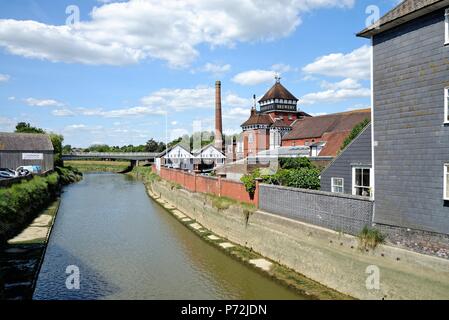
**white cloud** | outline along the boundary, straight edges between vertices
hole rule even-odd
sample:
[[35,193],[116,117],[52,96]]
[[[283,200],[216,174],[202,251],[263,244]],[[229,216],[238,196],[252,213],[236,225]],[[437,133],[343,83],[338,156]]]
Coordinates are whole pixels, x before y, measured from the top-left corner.
[[13,101],[17,98],[15,96],[11,96],[7,98],[9,99],[7,100],[12,101]]
[[303,69],[304,72],[308,74],[316,74],[335,77],[340,77],[356,79],[370,79],[371,50],[369,46],[365,45],[347,54],[339,53],[334,53],[317,58],[313,63],[306,65]]
[[196,70],[193,71],[196,71],[210,73],[214,75],[222,75],[230,71],[231,67],[231,65],[229,64],[222,64],[206,63],[205,65]]
[[319,92],[311,93],[305,95],[300,99],[299,103],[303,105],[309,104],[324,103],[333,103],[350,99],[357,98],[367,98],[371,96],[371,90],[367,88],[357,88],[355,89],[331,89]]
[[10,78],[10,76],[6,74],[0,74],[0,82],[8,82]]
[[205,0],[189,1],[165,0],[131,0],[126,2],[106,3],[94,9],[90,14],[91,20],[78,23],[76,28],[64,25],[51,25],[33,21],[23,21],[8,19],[0,19],[0,46],[6,48],[10,53],[30,58],[72,63],[121,65],[136,63],[144,59],[161,59],[176,67],[188,65],[198,56],[198,46],[203,44],[211,46],[233,46],[239,42],[268,41],[288,36],[301,24],[301,14],[314,9],[335,7],[342,8],[353,7],[355,0],[284,0],[275,2],[263,0],[238,0],[216,1]]
[[58,101],[51,99],[41,99],[31,98],[32,97],[23,100],[23,101],[30,106],[47,107],[60,107],[64,106],[64,104]]
[[280,63],[281,64],[276,64],[272,65],[271,69],[276,72],[282,74],[282,73],[286,73],[292,71],[292,67],[289,65],[284,64]]
[[249,86],[256,85],[269,82],[273,82],[276,73],[275,71],[261,70],[251,70],[249,71],[243,72],[236,75],[232,78],[232,81],[241,85]]
[[332,82],[323,81],[321,84],[322,88],[327,89],[333,90],[344,89],[358,89],[362,87],[362,86],[358,81],[353,79],[348,78],[339,82],[331,83]]
[[52,111],[52,114],[55,116],[63,117],[74,116],[75,114],[74,112],[68,109],[57,109]]

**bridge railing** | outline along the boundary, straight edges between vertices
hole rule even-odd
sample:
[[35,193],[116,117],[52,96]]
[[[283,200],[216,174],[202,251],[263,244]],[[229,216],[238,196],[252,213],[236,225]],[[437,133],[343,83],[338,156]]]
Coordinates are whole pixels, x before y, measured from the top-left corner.
[[158,156],[158,153],[138,152],[128,152],[130,153],[124,152],[110,152],[106,153],[100,152],[73,152],[71,153],[63,155],[66,156],[74,156],[85,157],[83,156],[92,157],[127,157],[138,156],[147,157],[145,156],[153,157]]

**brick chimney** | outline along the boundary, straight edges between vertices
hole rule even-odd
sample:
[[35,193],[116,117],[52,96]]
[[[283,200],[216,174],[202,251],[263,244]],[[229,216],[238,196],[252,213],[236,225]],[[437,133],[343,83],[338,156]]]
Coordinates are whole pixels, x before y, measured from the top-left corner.
[[222,116],[221,95],[221,83],[220,81],[216,81],[215,88],[216,88],[215,97],[215,147],[221,151],[223,151],[223,139],[222,120]]

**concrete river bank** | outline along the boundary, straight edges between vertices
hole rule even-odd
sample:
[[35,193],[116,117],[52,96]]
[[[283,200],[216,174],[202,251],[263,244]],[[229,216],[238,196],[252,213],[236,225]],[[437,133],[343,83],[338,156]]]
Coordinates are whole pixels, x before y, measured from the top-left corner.
[[[113,174],[96,174],[86,174],[83,182],[67,187],[62,197],[59,212],[52,232],[34,294],[34,299],[302,299],[306,298],[233,259],[218,249],[211,246],[187,229],[156,203],[147,196],[143,183],[128,176]],[[79,271],[80,288],[69,289],[65,282],[75,269]]]

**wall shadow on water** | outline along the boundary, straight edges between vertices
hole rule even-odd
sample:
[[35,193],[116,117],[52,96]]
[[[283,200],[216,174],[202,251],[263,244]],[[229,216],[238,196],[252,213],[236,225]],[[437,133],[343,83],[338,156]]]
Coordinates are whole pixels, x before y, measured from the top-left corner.
[[[70,253],[58,245],[54,245],[51,249],[51,254],[48,256],[48,251],[38,277],[36,288],[33,297],[34,300],[71,300],[102,299],[117,292],[119,288],[105,279],[100,270],[95,270],[86,265],[83,261]],[[80,272],[80,290],[69,290],[66,286],[66,281],[69,274],[66,273],[66,268],[72,265],[78,267]]]

